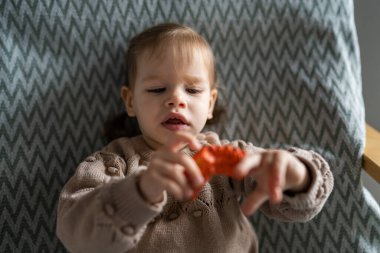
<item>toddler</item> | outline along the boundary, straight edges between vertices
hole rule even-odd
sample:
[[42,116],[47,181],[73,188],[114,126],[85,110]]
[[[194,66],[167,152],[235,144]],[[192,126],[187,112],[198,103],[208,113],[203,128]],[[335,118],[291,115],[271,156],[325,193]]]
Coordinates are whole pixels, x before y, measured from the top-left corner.
[[[128,81],[121,89],[121,95],[128,115],[137,119],[140,135],[117,138],[101,150],[87,157],[79,166],[60,194],[57,223],[57,235],[69,251],[74,252],[258,252],[258,242],[252,226],[246,217],[259,209],[268,216],[284,221],[308,221],[321,210],[333,187],[333,177],[325,160],[315,152],[292,148],[288,150],[266,150],[240,140],[229,141],[220,139],[216,133],[210,132],[201,133],[207,121],[213,118],[213,113],[218,93],[214,57],[209,45],[202,37],[189,27],[171,23],[154,26],[135,36],[130,42],[126,57]],[[222,175],[214,176],[206,183],[192,155],[204,145],[228,145],[242,148],[247,154],[234,169],[235,176],[244,177],[241,181]],[[192,199],[194,192],[198,193],[196,199]]]

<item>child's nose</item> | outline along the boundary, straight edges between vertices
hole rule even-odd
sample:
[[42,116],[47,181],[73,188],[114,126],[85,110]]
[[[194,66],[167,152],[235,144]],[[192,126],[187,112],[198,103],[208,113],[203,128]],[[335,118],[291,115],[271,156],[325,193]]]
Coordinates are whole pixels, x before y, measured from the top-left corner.
[[175,91],[171,93],[169,98],[167,99],[166,104],[167,106],[172,107],[177,107],[184,108],[186,107],[186,103],[183,95],[178,91]]

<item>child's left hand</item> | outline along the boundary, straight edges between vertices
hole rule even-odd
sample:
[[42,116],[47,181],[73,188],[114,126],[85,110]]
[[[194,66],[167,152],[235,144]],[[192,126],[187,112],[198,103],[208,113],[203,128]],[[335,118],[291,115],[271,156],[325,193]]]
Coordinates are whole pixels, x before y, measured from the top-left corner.
[[294,193],[305,191],[310,183],[310,176],[306,167],[301,161],[289,152],[280,150],[270,150],[260,153],[247,155],[236,167],[236,173],[242,174],[247,176],[251,176],[255,179],[257,184],[255,189],[245,200],[241,207],[244,214],[247,215],[253,214],[266,200],[270,200],[273,203],[279,203],[283,197],[283,191],[287,190]]

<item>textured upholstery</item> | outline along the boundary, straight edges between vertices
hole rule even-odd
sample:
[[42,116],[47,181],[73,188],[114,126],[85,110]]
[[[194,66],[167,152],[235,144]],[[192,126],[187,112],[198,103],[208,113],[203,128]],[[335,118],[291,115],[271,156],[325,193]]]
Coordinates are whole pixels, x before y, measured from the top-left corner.
[[223,0],[203,1],[117,1],[95,0],[29,1],[9,0],[0,2],[0,252],[66,252],[55,236],[56,205],[60,190],[81,160],[88,154],[104,145],[101,129],[105,118],[123,109],[118,93],[119,86],[123,80],[123,53],[131,36],[152,24],[167,21],[177,21],[192,26],[208,39],[216,54],[218,71],[221,82],[221,98],[228,106],[228,121],[213,127],[226,138],[243,138],[261,146],[270,147],[293,145],[314,149],[323,154],[331,165],[335,178],[335,188],[323,211],[312,222],[304,224],[289,224],[272,221],[258,213],[251,219],[258,233],[261,252],[376,252],[380,247],[380,208],[361,184],[360,172],[364,141],[364,114],[361,90],[360,63],[353,13],[353,4],[351,0],[315,1],[227,1]]

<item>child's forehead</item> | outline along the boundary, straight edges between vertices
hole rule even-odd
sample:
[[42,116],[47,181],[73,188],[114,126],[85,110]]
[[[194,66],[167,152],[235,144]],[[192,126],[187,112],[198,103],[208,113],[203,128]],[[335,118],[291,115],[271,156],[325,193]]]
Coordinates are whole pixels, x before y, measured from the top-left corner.
[[198,47],[194,46],[185,46],[161,45],[163,46],[147,48],[143,51],[141,56],[147,60],[156,60],[161,61],[167,59],[171,59],[179,64],[188,64],[192,62],[202,60],[206,62],[208,60],[205,51]]
[[170,47],[166,47],[161,50],[147,50],[139,57],[138,62],[139,74],[143,67],[146,71],[150,71],[169,68],[173,71],[188,71],[190,67],[190,69],[194,69],[194,66],[202,67],[208,72],[212,70],[211,62],[203,52],[195,47],[193,48],[189,48],[186,50],[174,50]]
[[215,79],[214,74],[215,71],[214,66],[214,59],[210,48],[205,45],[197,43],[189,43],[182,41],[182,43],[174,42],[158,43],[155,45],[151,45],[140,49],[138,54],[136,55],[137,61],[135,73],[141,77],[142,74],[167,72],[169,68],[173,73],[191,73],[197,75],[203,73],[207,75],[207,78],[212,86],[214,86]]

